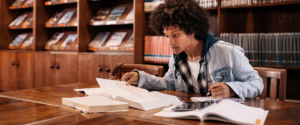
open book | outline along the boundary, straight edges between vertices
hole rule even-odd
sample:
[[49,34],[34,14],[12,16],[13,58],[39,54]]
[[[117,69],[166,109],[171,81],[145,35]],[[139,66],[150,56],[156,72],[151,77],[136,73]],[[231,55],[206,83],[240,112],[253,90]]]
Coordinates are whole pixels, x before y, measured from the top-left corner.
[[201,110],[197,111],[177,112],[167,111],[165,110],[157,113],[152,116],[175,118],[194,119],[198,119],[202,121],[209,120],[213,120],[220,121],[237,124],[253,124],[260,125],[264,124],[264,122],[268,113],[268,111],[264,110],[261,108],[250,107],[231,100],[224,100],[219,103],[215,103]]
[[110,80],[97,78],[97,81],[100,86],[107,94],[111,95],[113,99],[124,102],[127,102],[129,105],[131,107],[143,110],[149,110],[163,107],[168,106],[172,104],[176,104],[180,102],[180,101],[176,96],[165,94],[155,91],[150,92],[144,89],[139,88],[131,86],[126,86],[126,82],[122,81]]
[[118,101],[110,99],[110,98],[99,96],[88,96],[86,97],[82,97],[66,98],[62,98],[62,103],[65,105],[76,108],[82,111],[87,113],[96,112],[104,112],[115,111],[126,110],[129,108],[128,103]]

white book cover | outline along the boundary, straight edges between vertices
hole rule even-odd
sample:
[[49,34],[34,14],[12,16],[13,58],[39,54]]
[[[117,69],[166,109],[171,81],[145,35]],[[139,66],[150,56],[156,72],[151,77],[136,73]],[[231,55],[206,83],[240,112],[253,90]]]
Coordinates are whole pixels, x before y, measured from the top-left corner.
[[48,41],[47,46],[52,46],[56,44],[64,35],[64,32],[57,32],[51,37],[52,38]]
[[131,9],[131,10],[127,16],[125,20],[134,20],[134,9]]
[[120,45],[127,34],[127,32],[115,32],[107,43],[106,45],[107,47],[114,46],[119,46]]
[[28,15],[27,14],[23,14],[23,15],[18,16],[14,21],[9,24],[9,27],[15,26],[19,26],[24,20]]
[[64,24],[68,23],[75,13],[75,11],[69,11],[65,13],[63,17],[59,20],[58,24]]
[[103,45],[103,44],[107,39],[110,34],[110,32],[99,32],[96,36],[91,42],[89,45],[91,47],[99,47]]
[[34,38],[32,35],[22,44],[22,46],[27,47],[31,46]]
[[61,47],[65,47],[69,46],[73,43],[74,43],[77,37],[77,34],[70,34],[65,40],[61,46]]
[[13,41],[9,46],[18,46],[27,36],[27,34],[19,34]]
[[128,85],[127,86],[125,81],[110,80],[97,78],[97,81],[102,90],[113,97],[111,98],[122,102],[127,102],[129,105],[131,107],[143,110],[149,110],[153,109],[160,108],[174,104],[176,104],[181,103],[179,99],[175,96],[162,93],[155,91],[153,91],[149,92],[148,90]]

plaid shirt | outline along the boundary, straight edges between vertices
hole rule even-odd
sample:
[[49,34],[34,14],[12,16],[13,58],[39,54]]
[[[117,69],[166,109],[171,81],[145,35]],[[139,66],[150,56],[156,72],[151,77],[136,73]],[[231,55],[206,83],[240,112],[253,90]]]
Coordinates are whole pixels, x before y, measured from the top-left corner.
[[[177,60],[179,61],[175,63],[176,71],[178,71],[184,81],[188,87],[188,92],[193,92],[193,93],[197,92],[196,88],[193,86],[193,82],[191,73],[190,69],[188,65],[187,58],[186,60],[187,56],[186,53],[183,52],[176,56],[175,55],[175,60]],[[202,57],[201,60],[199,62],[200,66],[199,73],[197,79],[197,81],[199,89],[201,95],[206,95],[206,94],[208,91],[207,78],[205,74],[204,69],[208,67],[206,67],[207,62],[205,59],[205,55],[203,59]]]

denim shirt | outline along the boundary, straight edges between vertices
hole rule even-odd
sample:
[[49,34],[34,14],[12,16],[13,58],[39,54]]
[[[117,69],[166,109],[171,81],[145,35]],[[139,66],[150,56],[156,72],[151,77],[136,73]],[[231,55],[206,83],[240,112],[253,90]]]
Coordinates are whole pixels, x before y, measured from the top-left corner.
[[[231,88],[239,97],[243,99],[248,98],[253,98],[261,94],[264,87],[263,85],[262,78],[258,74],[258,72],[253,69],[249,62],[248,58],[244,55],[244,51],[241,47],[219,40],[218,42],[211,46],[206,54],[207,58],[207,70],[204,71],[207,75],[208,86],[210,86],[212,83],[219,82],[222,77],[221,75],[225,76],[225,80],[223,82]],[[137,83],[139,87],[143,87],[149,90],[168,90],[188,92],[188,88],[181,77],[181,75],[177,72],[175,72],[175,64],[174,57],[173,54],[169,62],[169,68],[164,77],[157,77],[153,75],[148,74],[143,71],[133,70],[139,73],[139,80]]]

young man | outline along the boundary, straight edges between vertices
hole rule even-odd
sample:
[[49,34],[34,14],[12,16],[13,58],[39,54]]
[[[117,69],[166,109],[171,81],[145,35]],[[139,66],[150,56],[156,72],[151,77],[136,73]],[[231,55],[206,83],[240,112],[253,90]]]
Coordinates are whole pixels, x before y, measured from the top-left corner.
[[138,84],[138,87],[143,87],[149,90],[174,90],[178,91],[200,93],[204,96],[210,91],[214,98],[225,98],[237,96],[243,99],[256,97],[257,95],[261,94],[263,87],[262,79],[249,63],[248,59],[244,55],[242,48],[223,41],[210,31],[208,29],[209,27],[208,20],[202,8],[201,8],[192,0],[166,0],[164,4],[160,4],[152,13],[150,17],[150,22],[149,26],[158,34],[163,35],[168,39],[170,47],[172,48],[173,54],[169,62],[169,69],[163,78],[154,76],[141,71],[134,70],[133,72],[127,73],[122,77],[122,81],[127,81],[127,84]]

